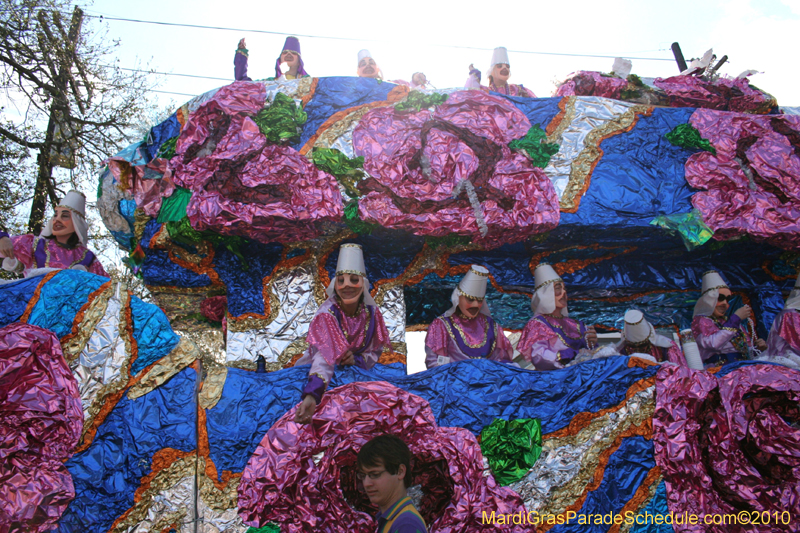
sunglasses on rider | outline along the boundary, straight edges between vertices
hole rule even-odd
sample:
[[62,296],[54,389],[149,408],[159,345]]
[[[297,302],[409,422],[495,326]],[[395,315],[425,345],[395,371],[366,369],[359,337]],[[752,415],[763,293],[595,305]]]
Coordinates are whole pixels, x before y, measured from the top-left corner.
[[719,293],[718,298],[718,302],[721,303],[727,301],[727,302],[731,302],[735,296],[732,294],[727,296]]

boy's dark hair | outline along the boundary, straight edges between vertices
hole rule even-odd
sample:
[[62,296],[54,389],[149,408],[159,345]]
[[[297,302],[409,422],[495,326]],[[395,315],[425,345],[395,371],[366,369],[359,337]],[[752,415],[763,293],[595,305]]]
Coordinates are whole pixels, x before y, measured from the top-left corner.
[[403,440],[393,435],[384,434],[376,437],[367,442],[358,453],[357,458],[357,466],[360,468],[382,466],[392,475],[397,474],[400,464],[405,465],[406,473],[403,480],[405,488],[408,488],[412,481],[412,476],[410,464],[411,456],[410,450]]

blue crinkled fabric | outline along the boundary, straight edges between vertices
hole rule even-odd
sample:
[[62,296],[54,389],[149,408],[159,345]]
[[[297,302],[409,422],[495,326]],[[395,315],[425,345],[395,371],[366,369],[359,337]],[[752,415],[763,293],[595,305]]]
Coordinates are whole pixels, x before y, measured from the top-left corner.
[[163,357],[169,354],[178,343],[180,339],[172,330],[169,320],[164,313],[158,306],[146,303],[135,296],[131,296],[130,302],[133,327],[133,336],[137,343],[138,355],[131,368],[132,375],[136,374],[146,367]]
[[507,244],[497,249],[489,251],[473,251],[456,253],[449,256],[448,261],[450,265],[461,265],[478,264],[486,267],[497,282],[503,286],[525,286],[533,289],[535,284],[532,272],[529,266],[532,253],[530,244],[523,242],[512,244]]
[[324,122],[334,114],[340,111],[365,104],[386,100],[389,93],[396,85],[386,82],[382,82],[369,78],[347,77],[320,77],[313,97],[304,108],[308,116],[299,142],[293,146],[296,150],[302,147]]
[[659,109],[649,117],[640,116],[637,123],[631,131],[610,137],[600,144],[603,155],[592,174],[589,188],[581,199],[577,214],[561,213],[561,224],[633,226],[647,225],[655,216],[689,212],[693,209],[690,200],[695,191],[686,183],[684,168],[687,158],[698,150],[688,150],[674,145],[664,137],[678,125],[687,123],[694,109]]
[[246,247],[242,247],[240,251],[247,263],[247,270],[243,269],[240,259],[224,247],[217,247],[215,258],[215,266],[220,278],[226,285],[228,310],[231,316],[239,316],[246,313],[264,314],[263,279],[271,274],[274,268],[280,260],[283,246],[276,243],[266,244],[250,241]]
[[105,283],[109,282],[109,278],[77,270],[66,269],[59,272],[42,287],[39,298],[33,309],[28,321],[29,324],[39,326],[52,331],[60,338],[70,333],[72,329],[74,319],[79,310],[87,301],[90,294],[101,287]]
[[[496,418],[512,419],[540,418],[543,433],[550,433],[568,425],[575,415],[584,411],[595,412],[625,401],[628,388],[636,381],[655,375],[658,367],[630,368],[626,357],[613,357],[588,362],[561,370],[545,372],[528,371],[488,360],[472,360],[446,365],[410,376],[406,375],[402,365],[376,365],[371,371],[352,367],[337,367],[330,388],[357,381],[386,381],[423,398],[429,402],[440,427],[464,427],[476,435]],[[214,408],[207,410],[207,425],[211,457],[219,471],[241,472],[264,434],[289,409],[299,402],[301,389],[305,383],[309,367],[303,366],[262,374],[229,368],[221,400]]]
[[18,320],[26,310],[27,306],[43,276],[27,278],[5,284],[0,284],[0,299],[3,303],[0,306],[0,328]]
[[142,478],[151,472],[153,454],[162,449],[171,448],[182,451],[191,451],[197,448],[197,407],[195,401],[196,373],[192,368],[187,368],[153,391],[135,400],[129,400],[125,394],[98,429],[95,437],[88,449],[74,456],[65,463],[73,479],[76,496],[59,521],[59,533],[82,533],[90,531],[107,531],[116,519],[133,504],[135,490],[142,484]]
[[177,112],[163,122],[153,127],[150,132],[149,142],[145,147],[150,161],[156,156],[161,146],[168,140],[179,135],[181,127],[177,117]]
[[211,285],[211,280],[206,274],[198,274],[178,265],[170,260],[167,252],[147,248],[145,251],[146,255],[142,269],[144,281],[147,285],[156,286],[199,287],[205,287]]
[[[586,517],[611,514],[618,515],[634,494],[651,469],[655,466],[653,442],[640,436],[635,436],[623,439],[619,447],[610,457],[603,474],[603,479],[598,488],[588,493],[582,508],[576,513]],[[582,524],[576,519],[567,524],[554,526],[550,531],[554,533],[607,533],[610,524]]]

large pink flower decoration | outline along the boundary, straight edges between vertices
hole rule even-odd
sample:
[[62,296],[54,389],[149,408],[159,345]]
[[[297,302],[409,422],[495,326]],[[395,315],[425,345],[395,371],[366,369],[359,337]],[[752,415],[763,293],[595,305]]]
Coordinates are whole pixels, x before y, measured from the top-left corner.
[[716,156],[707,151],[692,155],[686,163],[686,180],[693,187],[706,190],[692,196],[692,204],[702,212],[704,221],[715,233],[715,237],[725,239],[738,237],[746,234],[781,247],[795,249],[800,245],[800,142],[800,117],[788,115],[759,116],[699,110],[693,114],[690,122],[704,138],[709,139],[716,149]]
[[511,490],[497,485],[492,476],[484,475],[481,449],[472,433],[465,429],[437,427],[430,405],[423,399],[385,382],[356,382],[326,392],[309,426],[294,424],[295,409],[290,410],[268,432],[252,456],[242,475],[239,487],[239,512],[246,524],[262,527],[271,520],[290,533],[309,532],[374,532],[376,508],[372,507],[355,475],[357,451],[371,438],[386,433],[397,435],[407,443],[413,455],[412,470],[415,484],[421,484],[424,495],[419,509],[432,533],[446,533],[484,531],[488,527],[500,531],[523,531],[523,526],[488,526],[482,523],[482,513],[526,513],[520,497]]
[[712,82],[693,76],[680,75],[664,79],[660,78],[655,78],[654,85],[666,92],[673,107],[694,107],[752,113],[767,113],[777,105],[776,99],[770,95],[750,86],[746,78],[720,78]]
[[776,365],[747,365],[719,378],[712,374],[675,366],[661,368],[658,375],[656,412],[653,419],[655,454],[666,483],[669,509],[676,515],[691,514],[710,517],[737,516],[738,523],[716,524],[675,524],[677,533],[776,532],[796,531],[800,507],[800,372]]
[[558,199],[550,180],[523,155],[511,151],[507,146],[510,141],[524,136],[531,126],[527,117],[507,100],[479,91],[462,91],[451,94],[446,102],[432,111],[426,109],[416,113],[398,113],[391,107],[373,109],[361,119],[353,134],[353,143],[356,155],[365,157],[364,169],[372,176],[358,185],[364,195],[359,202],[359,213],[362,219],[388,227],[410,231],[420,235],[443,236],[453,233],[470,236],[490,247],[524,239],[529,235],[554,228],[560,219]]
[[80,437],[83,423],[83,416],[78,386],[63,356],[58,338],[49,330],[21,323],[14,323],[0,329],[0,531],[22,531],[31,532],[50,531],[75,495],[72,477],[62,462],[70,456]]
[[176,145],[176,156],[169,162],[174,171],[174,183],[192,190],[192,197],[187,208],[188,219],[196,230],[210,230],[223,235],[238,235],[262,242],[288,242],[316,237],[323,221],[340,222],[343,213],[341,195],[335,178],[317,168],[306,158],[288,146],[269,144],[252,118],[265,104],[264,84],[237,82],[221,90],[189,116]]

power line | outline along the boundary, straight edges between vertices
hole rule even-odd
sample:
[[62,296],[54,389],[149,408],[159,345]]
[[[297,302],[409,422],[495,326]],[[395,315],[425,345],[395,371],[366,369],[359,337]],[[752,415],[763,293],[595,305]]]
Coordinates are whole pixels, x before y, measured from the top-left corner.
[[179,95],[193,97],[199,96],[196,94],[192,94],[175,92],[163,91],[159,90],[149,89],[148,92],[160,93],[164,94]]
[[[293,36],[306,38],[366,42],[392,42],[387,40],[362,39],[342,37],[310,35],[306,34],[277,32],[265,30],[234,28],[155,21],[151,21],[99,15],[90,15],[86,14],[83,16],[98,19],[176,27],[182,27],[198,29],[231,31],[236,32],[255,33],[285,36]],[[608,55],[563,53],[517,50],[508,50],[515,53],[540,55],[596,58],[615,58],[620,56]],[[460,49],[484,51],[492,51],[492,48],[470,47],[466,46],[431,44],[430,46],[442,48]],[[675,61],[671,58],[653,58],[624,56],[628,59],[644,61]]]
[[120,70],[143,73],[170,76],[176,76],[193,78],[208,79],[215,80],[233,82],[232,76],[231,78],[223,78],[207,76],[187,74],[173,73],[160,72],[148,70],[134,69],[128,68],[116,67]]

